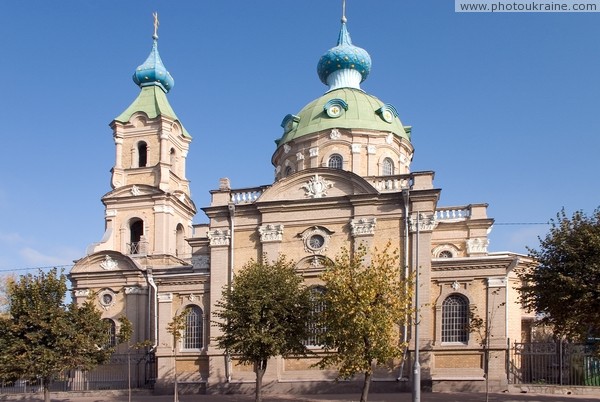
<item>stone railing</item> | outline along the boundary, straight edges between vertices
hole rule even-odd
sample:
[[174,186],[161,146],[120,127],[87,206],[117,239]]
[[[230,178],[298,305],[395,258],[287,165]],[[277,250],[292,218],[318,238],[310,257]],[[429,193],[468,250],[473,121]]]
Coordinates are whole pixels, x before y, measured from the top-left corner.
[[366,180],[372,185],[380,192],[398,192],[405,188],[410,188],[411,184],[411,175],[395,175],[393,176],[375,176],[367,177]]
[[269,186],[262,186],[260,187],[250,188],[244,189],[240,189],[234,190],[233,188],[230,192],[230,202],[237,205],[237,204],[254,203],[262,194]]
[[436,210],[435,217],[437,221],[465,220],[471,217],[471,206],[458,206],[456,207],[450,207],[440,208]]

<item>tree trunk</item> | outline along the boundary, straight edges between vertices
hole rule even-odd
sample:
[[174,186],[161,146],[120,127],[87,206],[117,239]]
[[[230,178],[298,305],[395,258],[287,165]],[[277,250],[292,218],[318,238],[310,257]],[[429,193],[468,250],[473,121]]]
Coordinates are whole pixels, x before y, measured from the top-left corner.
[[50,378],[46,378],[46,377],[42,379],[43,392],[44,396],[44,402],[51,402],[50,395],[49,386],[50,382]]
[[364,381],[363,385],[360,402],[367,402],[368,395],[370,386],[370,383],[372,375],[372,371],[370,370],[366,372],[365,373]]
[[263,360],[260,360],[255,363],[256,382],[255,389],[255,402],[262,402],[262,382],[267,366],[267,359]]

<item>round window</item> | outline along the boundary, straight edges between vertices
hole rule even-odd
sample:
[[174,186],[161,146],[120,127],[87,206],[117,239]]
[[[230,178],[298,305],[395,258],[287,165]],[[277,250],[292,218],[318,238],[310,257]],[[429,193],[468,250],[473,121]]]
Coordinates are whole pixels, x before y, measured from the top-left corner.
[[309,248],[314,249],[312,250],[317,250],[323,247],[325,241],[324,237],[318,234],[315,234],[310,237],[308,242]]

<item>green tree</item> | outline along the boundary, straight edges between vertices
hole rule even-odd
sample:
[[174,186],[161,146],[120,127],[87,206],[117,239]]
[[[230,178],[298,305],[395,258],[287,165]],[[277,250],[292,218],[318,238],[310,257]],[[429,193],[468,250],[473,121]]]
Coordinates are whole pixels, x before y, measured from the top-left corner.
[[347,379],[358,373],[365,374],[360,402],[366,402],[374,366],[378,364],[384,365],[402,357],[405,345],[400,340],[400,328],[409,318],[412,312],[412,305],[413,284],[411,278],[402,278],[401,267],[397,250],[390,252],[391,242],[380,252],[376,249],[369,255],[367,248],[362,245],[352,254],[346,249],[330,263],[322,276],[326,289],[323,295],[325,306],[322,313],[322,322],[326,328],[322,341],[325,351],[330,352],[318,363],[321,368],[337,366],[340,378]]
[[178,314],[174,316],[172,320],[167,327],[167,331],[172,335],[173,339],[172,351],[173,353],[173,361],[174,383],[174,402],[179,402],[178,393],[178,386],[177,363],[177,357],[176,353],[177,349],[177,345],[179,341],[182,337],[182,334],[186,327],[186,319],[189,312],[189,308],[186,308]]
[[539,314],[543,323],[552,325],[558,334],[577,340],[583,341],[591,337],[600,337],[600,207],[590,217],[581,211],[576,211],[570,219],[563,209],[551,223],[550,231],[540,242],[539,249],[529,249],[530,256],[535,260],[537,265],[521,271],[517,273],[524,284],[520,287],[520,300],[524,307]]
[[91,298],[79,306],[74,302],[66,306],[64,301],[67,288],[65,275],[53,269],[46,273],[41,271],[36,275],[28,274],[9,284],[9,317],[0,319],[0,376],[4,379],[13,379],[41,380],[46,402],[50,401],[49,386],[53,378],[65,370],[78,368],[88,370],[108,360],[114,350],[105,346],[108,342],[108,324],[101,319],[101,314],[96,308]]
[[281,256],[274,262],[251,260],[235,275],[232,288],[224,287],[222,299],[217,302],[215,317],[219,319],[216,324],[221,330],[223,334],[216,339],[220,348],[233,355],[243,364],[252,364],[256,375],[255,401],[262,401],[262,381],[269,359],[276,356],[304,355],[308,352],[302,341],[308,338],[308,327],[306,323],[310,316],[311,304],[308,290],[303,284],[303,279],[294,271],[294,263],[286,260],[285,256]]

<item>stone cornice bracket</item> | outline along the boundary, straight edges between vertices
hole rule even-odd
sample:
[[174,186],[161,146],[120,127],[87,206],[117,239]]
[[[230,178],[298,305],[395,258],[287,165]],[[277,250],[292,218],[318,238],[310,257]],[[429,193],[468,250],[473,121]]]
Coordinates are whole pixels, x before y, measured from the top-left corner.
[[438,223],[435,216],[435,213],[428,214],[419,212],[411,215],[409,219],[410,227],[410,232],[417,232],[417,214],[418,214],[419,232],[428,232],[434,230]]
[[85,297],[89,296],[90,292],[89,289],[78,289],[74,290],[74,296],[77,297]]
[[490,241],[486,238],[471,238],[466,241],[468,255],[475,254],[487,254],[488,250],[487,249]]
[[228,246],[230,245],[231,234],[229,229],[219,230],[221,229],[214,229],[216,230],[208,231],[207,235],[209,239],[209,244],[211,247]]
[[282,241],[284,225],[280,224],[268,224],[259,226],[258,231],[260,235],[260,239],[261,243],[270,242],[280,242]]
[[375,234],[376,218],[360,218],[351,220],[350,224],[352,231],[352,237],[363,236],[371,236]]

